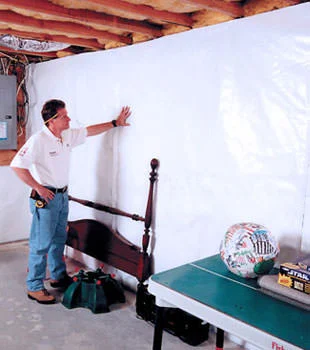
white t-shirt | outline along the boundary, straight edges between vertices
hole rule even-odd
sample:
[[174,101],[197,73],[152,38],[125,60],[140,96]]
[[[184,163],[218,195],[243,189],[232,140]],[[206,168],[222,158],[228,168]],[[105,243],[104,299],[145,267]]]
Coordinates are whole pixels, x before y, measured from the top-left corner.
[[73,148],[85,142],[87,134],[86,128],[70,129],[63,131],[61,139],[57,137],[44,125],[44,129],[31,136],[28,140],[18,152],[12,161],[10,165],[12,167],[24,168],[30,170],[34,178],[43,186],[50,186],[56,188],[61,188],[68,185],[69,176],[70,156],[72,148]]

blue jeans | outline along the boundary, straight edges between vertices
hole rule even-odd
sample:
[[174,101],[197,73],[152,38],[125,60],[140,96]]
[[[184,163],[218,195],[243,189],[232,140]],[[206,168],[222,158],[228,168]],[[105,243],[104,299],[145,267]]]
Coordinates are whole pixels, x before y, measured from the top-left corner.
[[55,280],[59,280],[62,276],[66,274],[66,266],[63,257],[64,248],[67,236],[66,230],[68,214],[68,192],[55,194],[54,199],[49,202],[44,208],[37,208],[35,205],[35,200],[30,198],[30,210],[33,215],[29,243],[28,277],[26,281],[27,287],[29,291],[38,291],[44,289],[44,280],[46,277],[46,270],[47,264],[49,269],[51,279]]

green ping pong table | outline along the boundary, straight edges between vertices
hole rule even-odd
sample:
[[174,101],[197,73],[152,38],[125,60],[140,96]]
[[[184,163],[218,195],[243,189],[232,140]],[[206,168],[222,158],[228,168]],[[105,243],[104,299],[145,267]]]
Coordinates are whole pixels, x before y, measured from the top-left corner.
[[165,308],[179,308],[215,326],[218,330],[216,348],[223,348],[223,332],[229,332],[262,349],[281,350],[310,350],[310,312],[274,298],[262,292],[255,279],[245,279],[231,273],[221,260],[218,254],[210,257],[190,263],[153,275],[149,283],[149,292],[156,296],[157,316],[155,326],[153,344],[153,350],[160,350],[162,345],[163,317]]

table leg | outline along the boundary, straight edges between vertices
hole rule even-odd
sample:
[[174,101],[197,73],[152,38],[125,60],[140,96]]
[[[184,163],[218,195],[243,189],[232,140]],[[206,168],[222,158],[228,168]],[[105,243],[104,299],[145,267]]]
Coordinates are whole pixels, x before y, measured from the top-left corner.
[[154,333],[153,344],[153,350],[161,350],[162,340],[163,331],[164,321],[164,309],[166,308],[162,307],[156,306],[156,316]]
[[217,327],[216,340],[216,350],[223,350],[224,348],[224,331],[222,329],[218,328]]

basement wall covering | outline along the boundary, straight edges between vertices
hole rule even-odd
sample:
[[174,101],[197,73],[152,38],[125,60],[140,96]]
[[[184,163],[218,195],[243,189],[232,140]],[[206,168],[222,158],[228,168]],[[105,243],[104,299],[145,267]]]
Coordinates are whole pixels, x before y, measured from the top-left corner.
[[[60,98],[66,101],[72,126],[87,125],[111,120],[116,117],[123,105],[132,106],[131,127],[114,129],[102,136],[92,137],[83,145],[74,150],[71,167],[70,192],[73,196],[115,206],[125,211],[144,215],[148,190],[149,161],[154,157],[160,160],[159,177],[156,189],[152,243],[156,272],[196,259],[218,253],[220,242],[229,226],[239,222],[249,221],[265,225],[278,238],[281,248],[280,260],[289,259],[295,250],[309,249],[310,239],[308,219],[310,215],[308,196],[310,69],[310,4],[303,4],[272,12],[165,37],[129,47],[63,58],[31,66],[29,71],[30,113],[28,136],[42,127],[40,112],[43,103],[49,98]],[[89,216],[110,223],[131,241],[140,245],[144,225],[125,218],[116,217],[71,203],[70,220]]]
[[[310,251],[309,153],[310,75],[310,4],[306,3],[268,13],[198,29],[123,48],[68,57],[30,66],[27,83],[30,95],[30,120],[27,131],[29,136],[42,127],[40,112],[44,102],[52,97],[66,100],[73,127],[109,121],[115,118],[124,104],[132,107],[131,127],[113,129],[104,135],[89,138],[87,143],[73,150],[69,188],[71,195],[117,207],[125,211],[144,215],[148,192],[149,162],[155,156],[160,162],[154,207],[153,235],[150,248],[153,254],[156,272],[207,256],[218,253],[220,242],[227,228],[235,223],[249,221],[264,225],[279,239],[281,250],[279,261],[291,259],[297,250]],[[113,225],[123,236],[141,246],[143,224],[116,217],[71,203],[69,219],[94,218]],[[28,210],[28,206],[10,207],[10,211],[2,204],[3,221]],[[28,237],[29,227],[25,221],[24,234]],[[16,197],[17,189],[10,188]]]

